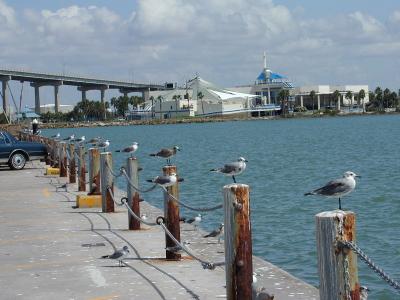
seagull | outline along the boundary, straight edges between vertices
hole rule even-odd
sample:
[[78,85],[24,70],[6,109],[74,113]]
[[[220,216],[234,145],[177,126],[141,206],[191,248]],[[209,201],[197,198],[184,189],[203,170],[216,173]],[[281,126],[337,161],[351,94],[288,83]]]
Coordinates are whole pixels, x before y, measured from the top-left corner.
[[105,258],[117,260],[119,261],[119,265],[121,268],[123,259],[125,259],[129,254],[129,250],[128,246],[124,246],[122,249],[116,250],[115,251],[113,254],[109,255],[102,256],[101,258],[105,259]]
[[85,140],[85,136],[81,136],[83,137],[75,139],[72,141],[79,143],[83,143]]
[[103,140],[102,139],[101,137],[96,137],[94,138],[93,138],[86,142],[86,144],[89,144],[96,145]]
[[163,175],[155,177],[156,178],[145,180],[148,182],[154,183],[163,187],[167,187],[175,185],[178,182],[177,177],[175,173],[172,173],[168,176]]
[[197,227],[200,223],[202,220],[202,216],[201,214],[197,214],[199,215],[197,216],[194,218],[193,218],[186,220],[186,223],[191,224],[193,224],[196,229]]
[[310,192],[304,194],[305,196],[312,195],[317,195],[334,198],[338,197],[339,201],[339,210],[341,210],[341,197],[345,196],[353,191],[356,185],[356,181],[355,178],[360,176],[351,171],[348,171],[344,173],[343,177],[329,182],[322,187]]
[[137,151],[139,144],[137,142],[133,142],[133,144],[132,145],[121,150],[117,150],[114,152],[119,152],[130,153],[131,155],[131,156]]
[[68,137],[63,139],[64,141],[68,141],[73,140],[75,139],[75,135],[73,133],[72,135]]
[[224,224],[222,223],[221,222],[218,228],[219,229],[214,230],[210,233],[204,236],[204,238],[213,237],[218,237],[218,243],[220,243],[221,237],[224,231]]
[[245,158],[241,157],[239,157],[236,162],[229,163],[220,168],[213,169],[209,170],[212,172],[216,172],[221,173],[227,176],[232,176],[234,183],[236,183],[236,181],[235,176],[241,174],[246,168],[246,162],[248,162]]
[[165,158],[167,159],[167,163],[170,164],[170,158],[176,154],[178,150],[179,152],[180,150],[181,149],[177,146],[174,146],[172,149],[166,148],[161,149],[158,153],[154,153],[149,155],[155,157],[160,157]]
[[98,148],[103,148],[103,150],[104,152],[106,147],[107,148],[110,144],[109,140],[106,140],[102,142],[99,142],[97,145]]
[[51,138],[58,139],[60,138],[60,133],[56,133],[58,134],[51,136]]

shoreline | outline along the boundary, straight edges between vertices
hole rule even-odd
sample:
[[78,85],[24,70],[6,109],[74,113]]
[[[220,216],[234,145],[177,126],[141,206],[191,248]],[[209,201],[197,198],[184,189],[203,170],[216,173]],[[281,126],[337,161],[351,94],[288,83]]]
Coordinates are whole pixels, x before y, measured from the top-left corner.
[[224,122],[269,120],[272,121],[276,120],[299,119],[318,118],[349,117],[358,116],[362,117],[365,116],[398,115],[400,112],[387,112],[383,113],[379,112],[368,112],[366,113],[354,113],[334,114],[334,115],[325,113],[319,114],[304,114],[290,115],[285,117],[279,116],[254,117],[242,116],[233,116],[209,117],[174,119],[175,118],[167,119],[136,120],[124,121],[103,121],[64,123],[41,123],[39,128],[44,129],[69,128],[80,128],[103,127],[115,126],[152,125],[188,124],[193,123],[213,123]]

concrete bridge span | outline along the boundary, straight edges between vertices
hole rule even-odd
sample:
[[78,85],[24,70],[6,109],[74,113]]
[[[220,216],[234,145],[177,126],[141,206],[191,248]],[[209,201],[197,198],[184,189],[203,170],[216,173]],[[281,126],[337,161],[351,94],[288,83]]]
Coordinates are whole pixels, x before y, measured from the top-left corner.
[[9,105],[8,92],[9,86],[8,82],[12,80],[23,82],[30,82],[31,87],[35,88],[35,112],[40,114],[40,87],[45,86],[54,86],[54,96],[55,112],[59,112],[59,87],[63,85],[76,86],[78,90],[82,93],[82,100],[86,100],[86,92],[90,90],[99,90],[101,94],[101,102],[104,102],[105,91],[109,89],[117,89],[125,95],[132,92],[142,92],[144,99],[148,99],[148,92],[156,90],[161,90],[165,89],[165,85],[153,84],[148,84],[111,80],[82,77],[78,77],[66,75],[28,72],[5,69],[0,69],[0,78],[2,85],[1,95],[3,104],[3,111],[8,114]]

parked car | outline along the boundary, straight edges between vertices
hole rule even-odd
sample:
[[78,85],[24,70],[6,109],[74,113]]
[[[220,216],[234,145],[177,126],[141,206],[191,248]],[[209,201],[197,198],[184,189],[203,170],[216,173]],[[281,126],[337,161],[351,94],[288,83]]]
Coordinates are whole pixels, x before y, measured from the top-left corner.
[[38,160],[45,159],[48,154],[48,148],[43,144],[35,142],[19,141],[12,135],[6,131],[0,131],[0,164],[7,164],[11,169],[18,170],[23,169],[27,161]]

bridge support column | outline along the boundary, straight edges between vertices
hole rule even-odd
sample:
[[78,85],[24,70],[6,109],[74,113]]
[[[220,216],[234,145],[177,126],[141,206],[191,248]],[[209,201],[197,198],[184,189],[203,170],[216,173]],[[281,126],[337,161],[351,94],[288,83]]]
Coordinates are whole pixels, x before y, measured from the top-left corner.
[[40,97],[39,86],[37,85],[34,86],[35,92],[35,112],[36,114],[40,114]]
[[9,107],[8,100],[8,92],[9,94],[8,85],[8,80],[3,79],[2,82],[2,93],[3,107],[3,111],[6,116],[9,112],[8,111]]
[[86,101],[87,100],[86,95],[86,90],[82,90],[81,92],[82,96],[82,102]]
[[60,86],[56,85],[54,87],[54,99],[55,101],[54,112],[57,113],[59,112],[59,87]]
[[150,91],[148,90],[146,90],[142,92],[142,97],[143,101],[148,101],[150,97]]
[[128,97],[128,92],[125,92],[123,93],[124,97]]
[[317,104],[318,106],[317,107],[319,111],[321,108],[320,95],[319,93],[317,96]]
[[102,105],[104,105],[105,99],[105,89],[102,89],[100,90],[101,94],[101,101]]
[[300,98],[300,106],[303,107],[304,106],[303,103],[304,103],[303,100],[303,95],[301,95]]

